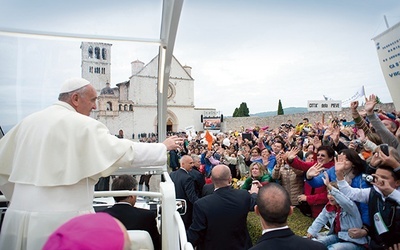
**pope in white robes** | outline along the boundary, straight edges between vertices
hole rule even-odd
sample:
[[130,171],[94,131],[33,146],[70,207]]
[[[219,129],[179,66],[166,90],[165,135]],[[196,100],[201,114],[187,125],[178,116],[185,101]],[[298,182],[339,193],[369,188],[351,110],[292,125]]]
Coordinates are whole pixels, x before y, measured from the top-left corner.
[[92,205],[95,184],[101,176],[108,176],[120,167],[132,167],[164,165],[167,159],[167,150],[177,149],[182,140],[174,136],[166,139],[163,143],[136,143],[129,140],[120,139],[110,134],[106,126],[89,116],[91,110],[96,108],[97,93],[91,84],[82,78],[68,80],[63,84],[58,102],[51,106],[27,117],[6,134],[0,141],[0,189],[10,202],[4,219],[0,236],[0,249],[41,249],[51,233],[62,224],[71,218],[81,214],[94,212]]

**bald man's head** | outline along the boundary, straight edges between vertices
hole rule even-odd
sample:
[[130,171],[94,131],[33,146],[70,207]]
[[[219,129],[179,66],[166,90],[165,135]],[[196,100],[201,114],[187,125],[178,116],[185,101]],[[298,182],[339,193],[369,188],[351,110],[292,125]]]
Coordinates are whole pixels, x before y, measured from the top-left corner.
[[186,170],[187,171],[191,171],[193,167],[193,161],[192,157],[188,155],[184,155],[180,160],[180,166]]
[[231,179],[231,173],[229,167],[225,165],[216,165],[212,170],[211,178],[213,183],[216,188],[223,187],[230,185]]
[[270,183],[266,185],[259,189],[257,200],[257,207],[259,214],[267,225],[278,227],[286,225],[287,219],[291,212],[291,204],[289,195],[287,191],[280,185],[276,183]]

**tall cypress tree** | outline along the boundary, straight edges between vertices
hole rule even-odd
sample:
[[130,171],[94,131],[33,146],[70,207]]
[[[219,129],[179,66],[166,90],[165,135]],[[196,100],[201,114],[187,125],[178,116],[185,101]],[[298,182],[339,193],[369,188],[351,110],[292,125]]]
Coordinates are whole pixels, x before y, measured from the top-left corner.
[[246,117],[250,116],[249,114],[249,110],[247,106],[246,102],[243,102],[240,104],[239,111],[241,115],[241,117]]
[[277,115],[283,115],[284,114],[284,110],[283,110],[281,101],[279,98],[278,106]]
[[238,107],[237,109],[236,107],[233,113],[233,117],[239,117],[238,113],[239,113]]
[[233,114],[233,117],[246,117],[250,116],[249,113],[249,109],[247,108],[247,104],[244,102],[242,102],[239,107],[240,108],[235,108],[235,110]]

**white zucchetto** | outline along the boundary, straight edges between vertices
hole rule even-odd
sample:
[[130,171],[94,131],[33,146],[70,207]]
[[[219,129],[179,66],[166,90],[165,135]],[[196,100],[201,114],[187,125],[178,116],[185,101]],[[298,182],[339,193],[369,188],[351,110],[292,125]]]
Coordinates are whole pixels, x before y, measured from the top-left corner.
[[61,87],[60,94],[64,93],[68,93],[81,88],[85,86],[90,84],[90,82],[82,78],[72,78],[67,80],[66,80]]

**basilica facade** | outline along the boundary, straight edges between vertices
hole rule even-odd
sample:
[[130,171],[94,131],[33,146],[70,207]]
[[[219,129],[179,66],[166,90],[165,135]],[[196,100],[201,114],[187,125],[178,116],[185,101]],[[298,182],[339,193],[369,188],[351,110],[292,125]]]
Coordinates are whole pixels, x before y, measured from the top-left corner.
[[[95,87],[98,94],[98,105],[97,110],[92,112],[92,117],[105,124],[109,129],[111,133],[117,134],[121,128],[124,132],[124,137],[137,139],[139,135],[149,135],[157,133],[157,90],[158,68],[158,55],[146,64],[138,60],[131,62],[131,76],[127,77],[127,81],[117,83],[115,87],[110,87],[111,73],[110,75],[111,63],[111,44],[87,42],[81,43],[82,57],[82,77],[90,81]],[[174,56],[172,59],[168,89],[167,112],[167,132],[181,132],[190,129],[197,131],[203,130],[202,116],[206,114],[210,115],[216,113],[215,108],[195,108],[194,99],[194,80],[191,75],[191,66],[182,66]]]

